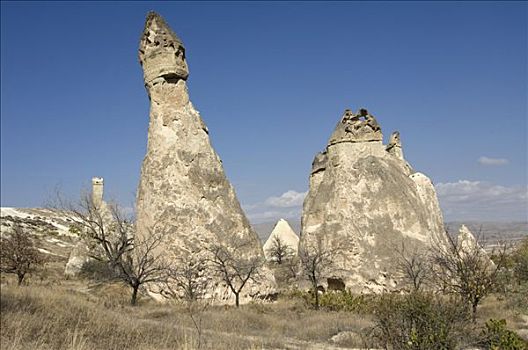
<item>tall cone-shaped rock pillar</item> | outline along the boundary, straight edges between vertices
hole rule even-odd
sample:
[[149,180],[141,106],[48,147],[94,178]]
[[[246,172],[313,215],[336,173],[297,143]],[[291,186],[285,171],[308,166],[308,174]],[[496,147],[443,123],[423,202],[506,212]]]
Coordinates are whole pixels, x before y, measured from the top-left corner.
[[332,134],[325,150],[315,156],[310,176],[310,187],[303,206],[300,252],[319,246],[331,253],[333,262],[328,278],[332,280],[338,279],[349,289],[356,292],[377,292],[399,289],[397,262],[403,245],[407,252],[426,249],[435,244],[446,244],[442,215],[433,185],[425,175],[415,172],[404,159],[399,133],[393,133],[388,146],[383,145],[381,128],[376,119],[365,108],[356,113],[346,110]]
[[[203,253],[204,246],[214,243],[229,247],[244,242],[244,250],[240,253],[263,258],[263,251],[258,237],[251,227],[240,205],[232,186],[226,178],[221,161],[210,143],[208,129],[189,99],[186,81],[189,75],[185,49],[181,40],[168,26],[160,15],[150,12],[147,17],[139,48],[139,58],[144,74],[144,81],[150,100],[150,115],[147,152],[143,162],[137,197],[137,231],[140,236],[161,232],[165,237],[157,252],[170,262],[175,262],[182,257]],[[222,286],[220,281],[215,287],[219,298],[228,298],[228,290],[223,294],[218,291]],[[260,294],[255,289],[247,288],[242,293]]]

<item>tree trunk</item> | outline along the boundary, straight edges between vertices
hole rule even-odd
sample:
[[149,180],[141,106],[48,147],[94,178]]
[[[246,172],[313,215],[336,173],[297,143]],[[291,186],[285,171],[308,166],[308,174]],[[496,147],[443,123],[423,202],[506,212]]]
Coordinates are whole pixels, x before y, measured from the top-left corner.
[[236,305],[237,309],[239,306],[239,292],[237,293],[235,293]]
[[476,323],[476,315],[477,311],[478,301],[474,301],[472,304],[472,317],[473,323]]
[[319,310],[319,298],[318,289],[316,286],[314,290],[315,296],[315,309],[318,310]]
[[135,306],[137,301],[137,294],[139,286],[140,285],[134,285],[132,286],[133,290],[131,298],[131,305]]
[[18,273],[17,275],[18,279],[18,286],[21,286],[25,275],[23,274]]

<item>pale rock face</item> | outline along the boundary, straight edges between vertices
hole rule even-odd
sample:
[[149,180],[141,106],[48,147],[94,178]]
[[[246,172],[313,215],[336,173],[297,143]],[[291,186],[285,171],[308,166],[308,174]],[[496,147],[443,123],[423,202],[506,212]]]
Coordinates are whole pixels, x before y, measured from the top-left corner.
[[92,180],[92,201],[95,207],[99,208],[103,205],[104,185],[104,179],[100,177],[93,177]]
[[[434,188],[430,180],[423,174],[415,173],[403,158],[403,152],[388,152],[382,142],[381,129],[375,118],[364,109],[355,115],[347,110],[332,135],[324,152],[315,156],[310,177],[310,189],[303,205],[301,236],[299,249],[308,249],[319,237],[328,251],[335,251],[332,278],[342,279],[348,289],[357,292],[378,292],[397,289],[396,252],[404,242],[406,249],[427,248],[438,242],[445,242],[442,216]],[[399,138],[392,140],[401,146]]]
[[388,152],[403,160],[404,159],[402,147],[400,137],[400,135],[398,131],[396,131],[392,133],[390,137],[389,142],[386,148],[387,152]]
[[292,249],[292,251],[296,256],[298,249],[299,237],[295,233],[286,220],[280,219],[276,224],[271,233],[268,239],[265,243],[263,247],[264,253],[267,260],[271,260],[270,250],[273,248],[274,240],[277,238],[281,240],[287,246]]
[[89,255],[89,250],[85,242],[80,241],[76,245],[72,250],[69,257],[67,264],[66,263],[64,274],[67,276],[78,276],[81,272],[83,268],[86,264],[92,260]]
[[[165,239],[159,251],[166,259],[175,261],[183,254],[196,254],[207,243],[229,244],[235,240],[250,241],[245,253],[252,256],[264,256],[258,236],[251,227],[240,205],[233,188],[225,176],[221,161],[211,145],[206,126],[189,99],[186,81],[189,73],[185,59],[185,50],[181,41],[158,14],[149,13],[140,45],[139,54],[144,73],[145,83],[151,102],[147,152],[142,167],[137,199],[137,234],[148,234],[155,231],[164,233]],[[243,290],[242,302],[255,295],[254,286],[249,286]],[[262,293],[266,293],[273,283],[273,280],[263,287]],[[225,299],[230,293],[214,291]]]
[[477,249],[481,250],[482,256],[488,257],[488,255],[482,247],[478,244],[477,240],[473,234],[466,225],[461,225],[457,238],[457,245],[459,249],[462,254],[471,254]]

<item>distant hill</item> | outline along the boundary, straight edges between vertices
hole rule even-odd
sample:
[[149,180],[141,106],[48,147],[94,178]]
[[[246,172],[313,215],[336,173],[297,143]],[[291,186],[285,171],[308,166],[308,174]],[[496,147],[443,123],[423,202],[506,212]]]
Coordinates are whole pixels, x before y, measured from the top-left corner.
[[510,241],[520,239],[528,235],[528,222],[480,222],[470,221],[466,222],[456,221],[446,223],[446,228],[449,233],[457,234],[462,223],[466,225],[474,235],[484,241],[489,242],[504,240]]
[[[262,242],[265,242],[268,238],[272,231],[276,223],[276,221],[272,221],[274,222],[269,222],[254,224],[252,224],[252,226],[257,233]],[[285,219],[289,224],[295,233],[298,235],[300,234],[300,220]]]
[[[0,209],[0,214],[2,221],[0,227],[2,231],[11,226],[14,221],[19,221],[26,227],[37,233],[41,236],[46,236],[48,243],[55,243],[53,249],[56,253],[57,244],[59,248],[66,248],[61,253],[65,255],[69,253],[68,248],[72,247],[77,240],[77,236],[69,232],[70,220],[65,218],[60,212],[47,209],[37,208],[10,208],[4,207]],[[468,221],[466,222],[456,221],[446,223],[446,227],[449,232],[454,234],[458,233],[460,226],[464,224],[476,235],[489,242],[500,240],[517,240],[528,235],[528,222],[482,222]],[[266,241],[277,221],[269,221],[271,222],[260,223],[252,225],[262,242]],[[286,219],[296,234],[300,234],[300,219]],[[60,247],[60,245],[67,245],[64,247]]]
[[[469,221],[465,222],[457,221],[447,222],[445,228],[451,233],[456,234],[463,223],[471,230],[474,235],[479,236],[485,241],[510,240],[517,240],[528,235],[528,222],[481,222]],[[262,242],[265,242],[269,236],[276,222],[274,221],[265,223],[253,224],[253,227],[259,236]],[[300,234],[300,220],[296,219],[286,219],[296,234]]]

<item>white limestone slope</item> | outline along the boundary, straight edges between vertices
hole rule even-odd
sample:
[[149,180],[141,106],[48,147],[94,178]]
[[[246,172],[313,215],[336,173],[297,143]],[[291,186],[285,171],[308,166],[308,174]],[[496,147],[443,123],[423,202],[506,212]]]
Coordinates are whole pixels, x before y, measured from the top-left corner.
[[295,255],[297,254],[298,250],[299,238],[285,219],[280,219],[275,225],[269,237],[265,243],[263,247],[265,256],[267,260],[271,260],[270,252],[273,247],[273,243],[275,239],[279,239],[286,245],[291,248]]

